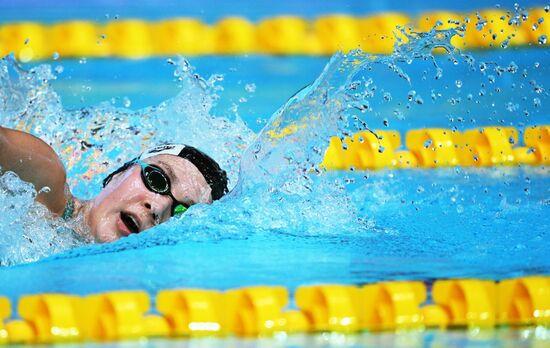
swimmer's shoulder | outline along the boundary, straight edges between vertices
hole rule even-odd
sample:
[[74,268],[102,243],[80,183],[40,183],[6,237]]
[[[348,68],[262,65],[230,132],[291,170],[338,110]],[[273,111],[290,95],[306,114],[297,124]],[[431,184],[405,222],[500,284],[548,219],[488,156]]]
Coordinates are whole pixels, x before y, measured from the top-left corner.
[[38,193],[36,200],[44,205],[53,213],[61,216],[64,212],[67,201],[72,195],[68,189],[66,170],[61,160],[52,147],[38,137],[22,131],[6,128],[0,126],[0,160],[0,166],[3,171],[13,171],[23,180],[32,183]]

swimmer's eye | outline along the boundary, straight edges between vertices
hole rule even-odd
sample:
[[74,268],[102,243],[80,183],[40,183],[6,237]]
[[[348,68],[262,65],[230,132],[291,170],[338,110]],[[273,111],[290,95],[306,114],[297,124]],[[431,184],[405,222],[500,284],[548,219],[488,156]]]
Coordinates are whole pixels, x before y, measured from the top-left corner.
[[179,204],[173,208],[172,215],[173,216],[182,214],[186,212],[188,208],[181,204]]

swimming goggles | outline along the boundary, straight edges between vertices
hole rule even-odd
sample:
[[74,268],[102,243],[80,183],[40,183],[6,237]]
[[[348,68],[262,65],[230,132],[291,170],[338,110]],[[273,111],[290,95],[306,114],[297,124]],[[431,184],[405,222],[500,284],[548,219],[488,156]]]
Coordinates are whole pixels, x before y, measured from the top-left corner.
[[175,198],[171,192],[171,184],[168,175],[160,167],[145,162],[139,159],[135,159],[133,162],[141,166],[141,178],[146,188],[152,192],[162,195],[167,195],[172,199],[173,203],[171,209],[171,216],[172,216],[184,213],[189,207],[185,204],[180,202]]

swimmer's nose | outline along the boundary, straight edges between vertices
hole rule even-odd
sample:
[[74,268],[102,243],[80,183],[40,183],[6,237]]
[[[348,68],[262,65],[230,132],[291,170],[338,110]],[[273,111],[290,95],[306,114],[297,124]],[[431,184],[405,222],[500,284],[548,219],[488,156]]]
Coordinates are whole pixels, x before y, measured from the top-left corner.
[[[165,197],[169,199],[159,199],[154,202],[145,202],[145,207],[151,220],[151,227],[159,224],[165,221],[169,218],[171,214],[170,209],[171,211],[171,200],[169,197]],[[165,198],[164,196],[160,198]]]

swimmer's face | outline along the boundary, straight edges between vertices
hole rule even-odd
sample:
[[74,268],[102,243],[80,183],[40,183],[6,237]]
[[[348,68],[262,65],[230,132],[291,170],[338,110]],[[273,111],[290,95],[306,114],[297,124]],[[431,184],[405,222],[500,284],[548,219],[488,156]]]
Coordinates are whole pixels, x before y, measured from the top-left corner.
[[[114,176],[109,183],[91,203],[87,219],[93,237],[99,242],[111,242],[132,233],[138,233],[166,221],[171,217],[173,201],[170,196],[158,194],[149,190],[142,181],[140,164],[136,164],[125,171]],[[211,189],[198,169],[190,162],[177,156],[162,154],[144,160],[144,162],[155,165],[161,168],[170,180],[172,195],[186,206],[190,206],[199,203],[212,203]]]

